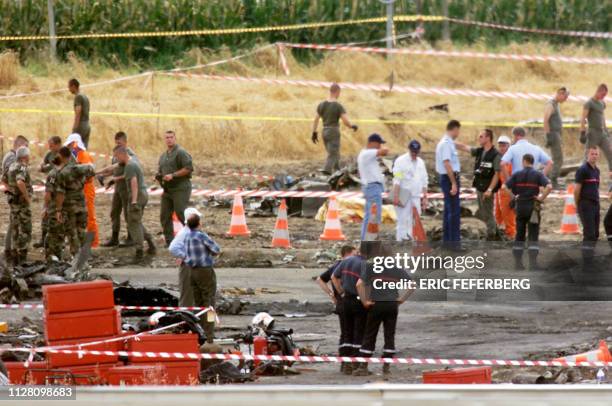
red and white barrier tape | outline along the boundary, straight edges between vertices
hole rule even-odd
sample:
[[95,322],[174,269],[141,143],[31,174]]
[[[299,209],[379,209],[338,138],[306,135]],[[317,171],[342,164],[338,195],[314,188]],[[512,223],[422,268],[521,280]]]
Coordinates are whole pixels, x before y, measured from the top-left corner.
[[279,58],[279,63],[284,72],[286,76],[290,76],[290,70],[284,52],[284,45],[280,43],[276,45],[278,46],[277,47]]
[[172,360],[183,360],[187,359],[196,360],[206,359],[211,360],[249,360],[272,361],[281,361],[311,363],[336,363],[345,362],[349,363],[396,364],[419,365],[466,366],[501,366],[524,367],[572,367],[576,366],[587,367],[601,367],[612,366],[612,362],[586,361],[581,362],[553,361],[511,360],[487,359],[455,359],[433,358],[401,358],[361,357],[317,356],[252,355],[246,354],[231,354],[219,353],[215,354],[205,353],[154,352],[128,351],[71,350],[49,348],[16,348],[4,349],[9,351],[35,353],[39,352],[61,354],[76,354],[81,356],[90,355],[101,356],[99,355],[130,357],[135,358],[164,358]]
[[[191,197],[199,197],[232,198],[238,195],[244,198],[326,198],[333,197],[341,199],[356,198],[363,198],[363,193],[359,191],[272,191],[268,190],[216,189],[193,189]],[[461,199],[470,200],[476,199],[477,195],[473,189],[462,189],[460,196]],[[553,192],[548,195],[549,198],[563,199],[572,195],[562,192]],[[149,196],[161,196],[163,193],[163,188],[151,187],[148,191]],[[96,189],[96,194],[113,194],[115,189],[100,187]],[[444,194],[439,192],[426,194],[429,199],[444,199]],[[46,187],[37,185],[33,187],[34,192],[44,192]],[[389,194],[385,192],[382,197],[389,197]],[[0,192],[4,191],[4,186],[0,186]]]
[[258,180],[275,180],[274,176],[264,175],[260,175],[247,172],[231,171],[227,171],[222,173],[222,175],[229,175],[239,177],[245,177],[254,178]]
[[[504,98],[528,100],[532,99],[546,101],[553,97],[549,94],[522,92],[500,91],[493,91],[466,89],[459,89],[437,88],[394,85],[391,89],[388,84],[375,84],[342,82],[338,84],[345,89],[387,92],[395,92],[424,95],[443,96],[481,97],[490,98]],[[332,82],[309,80],[300,80],[269,78],[262,78],[235,76],[180,73],[164,73],[164,75],[188,78],[196,78],[210,80],[229,81],[246,82],[271,85],[286,85],[306,87],[327,88],[331,86]],[[580,95],[570,95],[569,100],[580,102],[586,101],[591,97]],[[606,101],[612,101],[612,98],[606,98]]]
[[[111,155],[107,154],[99,153],[87,150],[88,154],[92,156],[99,156],[97,157],[108,159],[112,157]],[[47,144],[38,140],[34,139],[34,140],[29,141],[29,145],[35,145],[42,148],[47,148],[48,146]],[[5,138],[10,142],[14,141],[14,137],[5,137],[1,135],[0,134],[0,139],[4,139]]]
[[344,46],[321,44],[309,44],[283,43],[283,47],[292,48],[341,51],[370,53],[391,54],[417,55],[422,56],[449,57],[496,59],[522,61],[551,62],[558,62],[584,64],[612,64],[612,58],[598,58],[576,57],[561,56],[557,55],[552,56],[546,55],[530,55],[497,53],[462,51],[454,51],[428,50],[400,48],[394,48],[390,49],[377,47],[366,47]]
[[511,31],[532,33],[550,35],[558,35],[578,37],[597,38],[602,38],[607,39],[612,38],[612,32],[575,31],[565,30],[556,30],[533,28],[518,27],[499,24],[474,21],[457,19],[453,18],[448,18],[448,21],[455,23],[467,25],[472,25],[481,27],[498,29]]
[[[208,311],[211,307],[186,306],[188,307],[182,306],[129,306],[119,305],[115,307],[117,307],[121,310],[146,310],[161,311],[178,310],[201,311]],[[0,304],[0,309],[44,309],[44,303],[20,303],[18,304]]]

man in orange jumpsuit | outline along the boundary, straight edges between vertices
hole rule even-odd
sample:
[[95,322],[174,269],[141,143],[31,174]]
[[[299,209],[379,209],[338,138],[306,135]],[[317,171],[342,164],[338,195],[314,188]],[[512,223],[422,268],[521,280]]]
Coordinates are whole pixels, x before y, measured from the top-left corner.
[[[87,221],[87,232],[94,232],[94,238],[92,243],[92,247],[99,247],[99,239],[98,226],[96,221],[95,208],[95,192],[94,177],[87,179],[84,188],[84,192],[87,211],[88,216]],[[93,160],[87,150],[79,134],[73,133],[67,139],[64,145],[70,148],[78,164],[93,164]]]
[[[496,222],[498,226],[504,225],[505,235],[510,239],[514,239],[516,231],[516,226],[515,213],[514,209],[510,208],[510,196],[501,190],[495,194],[495,214]],[[498,138],[498,152],[503,156],[510,146],[511,142],[510,137],[503,135]],[[508,180],[506,176],[504,176],[504,171],[500,171],[500,177],[503,185]],[[511,163],[503,164],[501,165],[507,165],[508,169],[507,173],[510,174],[512,173]]]

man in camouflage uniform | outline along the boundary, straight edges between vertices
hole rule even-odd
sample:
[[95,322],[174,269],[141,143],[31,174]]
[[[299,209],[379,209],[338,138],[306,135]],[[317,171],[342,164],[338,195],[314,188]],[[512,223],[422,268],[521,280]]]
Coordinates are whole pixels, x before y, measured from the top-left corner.
[[[129,246],[134,245],[129,231],[125,243],[119,244],[119,237],[121,226],[121,214],[123,213],[127,229],[129,204],[128,199],[128,192],[126,184],[124,180],[124,166],[118,164],[117,158],[113,155],[111,165],[95,173],[103,177],[112,175],[113,179],[108,185],[107,188],[114,183],[114,189],[111,206],[111,213],[110,213],[112,228],[112,234],[110,239],[101,246],[105,247],[124,246]],[[115,141],[116,147],[125,147],[131,159],[138,161],[136,155],[127,145],[127,133],[120,131],[115,134]]]
[[158,171],[156,177],[163,189],[161,201],[160,219],[167,248],[174,237],[174,231],[172,217],[174,212],[177,216],[183,225],[185,223],[184,212],[188,205],[191,194],[191,176],[193,169],[192,158],[189,153],[177,144],[176,139],[176,134],[172,131],[167,131],[164,135],[167,151],[162,154],[159,160]]
[[134,259],[135,263],[140,263],[144,257],[143,246],[146,239],[148,246],[148,253],[152,255],[156,254],[156,248],[152,237],[144,226],[142,222],[143,213],[148,201],[148,195],[143,172],[141,167],[137,160],[130,157],[127,147],[121,146],[117,146],[114,150],[114,156],[119,164],[123,167],[124,178],[121,182],[125,183],[129,199],[128,222],[128,229],[135,243],[136,251]]
[[[48,151],[45,155],[40,165],[39,169],[41,173],[49,174],[55,167],[53,163],[54,159],[58,156],[58,152],[61,147],[62,142],[61,138],[57,136],[53,136],[48,139]],[[40,241],[34,244],[35,248],[45,247],[46,236],[48,232],[48,226],[49,218],[44,216],[42,217],[41,224],[41,237]]]
[[[13,144],[13,148],[3,156],[2,165],[1,182],[5,188],[5,193],[8,199],[12,198],[8,188],[8,171],[10,167],[16,160],[16,153],[17,149],[23,146],[28,147],[29,142],[24,136],[18,135],[15,139]],[[9,216],[9,222],[7,230],[5,237],[5,258],[9,259],[11,252],[11,237],[10,229],[11,219]]]
[[85,232],[87,225],[87,212],[83,190],[87,178],[95,175],[95,171],[92,165],[88,164],[82,165],[77,164],[72,155],[71,150],[67,147],[63,147],[59,150],[60,164],[57,170],[57,174],[55,190],[56,196],[56,211],[55,215],[58,222],[61,223],[64,230],[64,234],[68,239],[71,253],[74,257],[78,252],[85,239]]
[[45,257],[49,262],[54,256],[61,261],[64,248],[64,234],[63,224],[57,221],[56,212],[56,186],[58,170],[58,165],[60,161],[59,156],[56,156],[53,167],[48,174],[45,185],[45,192],[43,212],[43,220],[47,225],[48,232],[44,246],[45,248]]
[[12,259],[14,264],[17,265],[25,261],[27,257],[27,253],[32,234],[32,222],[30,205],[33,191],[31,180],[28,168],[30,151],[27,147],[20,147],[16,152],[16,161],[9,167],[8,176],[8,184],[11,195],[9,199],[11,222],[11,233]]

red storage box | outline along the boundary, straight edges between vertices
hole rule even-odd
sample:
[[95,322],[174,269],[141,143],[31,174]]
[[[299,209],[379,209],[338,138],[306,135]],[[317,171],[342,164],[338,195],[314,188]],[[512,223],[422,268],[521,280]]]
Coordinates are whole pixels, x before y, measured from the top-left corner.
[[483,367],[478,367],[462,368],[443,370],[423,372],[423,383],[428,384],[491,384],[491,377],[492,372],[491,367],[485,366]]
[[151,385],[163,383],[163,378],[165,375],[165,368],[161,365],[129,365],[125,366],[117,366],[108,370],[106,376],[108,385]]
[[[119,360],[119,355],[104,355],[82,354],[82,357],[77,354],[68,354],[54,353],[48,352],[47,357],[49,367],[54,368],[68,366],[74,366],[94,364],[115,363]],[[113,351],[115,352],[124,350],[124,339],[116,341],[86,346],[80,348],[76,346],[67,347],[66,349],[76,351],[80,349],[89,351],[93,350],[100,351]],[[81,339],[53,341],[48,342],[50,346],[60,346],[78,344],[85,344],[89,342],[99,341],[116,338],[112,336],[110,337],[104,337]]]
[[119,334],[121,330],[121,314],[119,310],[115,308],[110,308],[112,309],[52,314],[45,314],[44,321],[45,337],[47,342],[72,339],[114,336]]
[[111,281],[101,280],[96,281],[43,286],[43,302],[46,315],[50,314],[109,309],[114,307],[113,285]]
[[163,366],[165,372],[162,383],[168,385],[190,385],[199,384],[200,361],[167,361],[163,362],[157,362],[153,364],[146,364],[140,363],[131,365],[136,365],[140,366],[149,365]]
[[38,362],[30,362],[27,369],[24,365],[24,362],[5,362],[4,364],[7,369],[9,381],[12,384],[44,384],[44,376],[40,373],[34,373],[31,371],[26,374],[28,369],[42,371],[47,370],[47,362],[43,361]]
[[[191,353],[199,353],[198,335],[194,334],[188,333],[186,334],[170,334],[148,335],[139,336],[139,340],[129,340],[127,346],[127,351],[149,352],[153,352],[157,353],[162,352]],[[185,362],[176,358],[158,357],[137,357],[129,356],[129,363],[151,363],[154,361],[174,361]]]

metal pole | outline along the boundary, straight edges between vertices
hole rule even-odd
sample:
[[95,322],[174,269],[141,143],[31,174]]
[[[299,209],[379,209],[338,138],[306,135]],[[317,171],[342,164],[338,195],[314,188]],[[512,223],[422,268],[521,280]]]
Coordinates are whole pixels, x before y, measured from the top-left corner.
[[[387,0],[386,3],[387,20],[386,25],[386,43],[387,49],[393,48],[393,22],[394,4],[395,0]],[[388,56],[391,54],[387,54]]]
[[48,20],[50,40],[50,55],[52,60],[56,62],[57,56],[57,43],[55,25],[54,11],[54,7],[53,0],[47,0],[48,16]]
[[450,39],[450,31],[448,17],[448,0],[442,0],[442,11],[443,15],[446,19],[443,22],[442,33],[442,37],[444,41],[449,41]]

